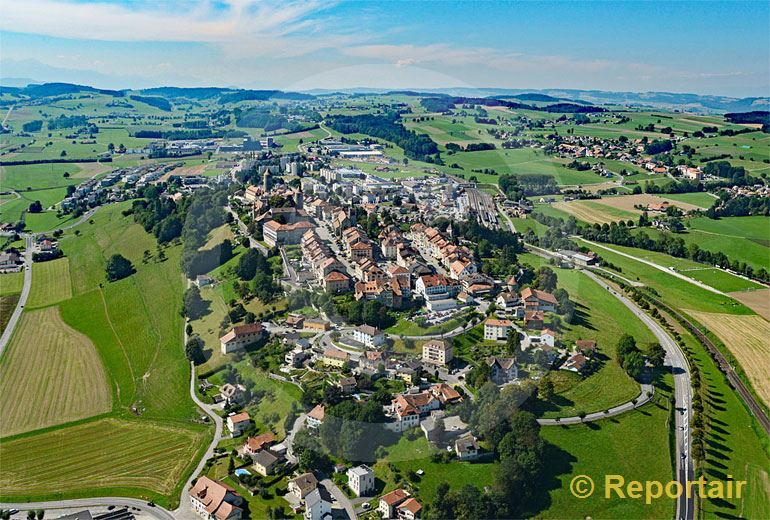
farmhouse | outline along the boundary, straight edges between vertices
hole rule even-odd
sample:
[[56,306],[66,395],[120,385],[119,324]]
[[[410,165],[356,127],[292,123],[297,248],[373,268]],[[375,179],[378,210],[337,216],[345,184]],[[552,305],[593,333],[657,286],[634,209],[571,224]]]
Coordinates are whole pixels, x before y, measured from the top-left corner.
[[263,337],[263,328],[261,323],[253,323],[233,327],[229,332],[220,338],[221,348],[222,354],[228,354],[235,351],[243,350],[245,347],[258,341]]

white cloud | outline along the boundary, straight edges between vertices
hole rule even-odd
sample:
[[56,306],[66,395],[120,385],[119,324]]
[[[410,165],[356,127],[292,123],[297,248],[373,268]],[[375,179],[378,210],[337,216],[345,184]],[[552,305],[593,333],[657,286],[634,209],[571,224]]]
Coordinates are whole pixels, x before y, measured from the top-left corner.
[[226,0],[224,7],[209,0],[204,0],[187,9],[181,5],[142,7],[130,8],[122,5],[93,2],[83,3],[64,0],[0,0],[0,30],[62,38],[126,42],[193,42],[219,45],[235,50],[245,48],[252,52],[276,52],[289,47],[295,55],[304,51],[320,48],[324,44],[308,45],[293,45],[288,40],[289,36],[301,33],[309,35],[321,31],[321,20],[317,15],[333,4],[319,0],[301,1],[292,0],[280,1]]

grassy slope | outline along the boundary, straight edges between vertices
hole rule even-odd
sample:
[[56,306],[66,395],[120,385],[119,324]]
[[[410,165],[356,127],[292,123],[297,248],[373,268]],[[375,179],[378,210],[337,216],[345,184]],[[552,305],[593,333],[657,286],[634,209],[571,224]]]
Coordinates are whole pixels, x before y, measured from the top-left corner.
[[[180,246],[166,248],[167,261],[141,264],[144,249],[155,250],[155,239],[119,213],[127,204],[104,207],[94,215],[94,224],[79,225],[79,237],[72,229],[60,241],[69,258],[73,297],[60,304],[63,320],[71,327],[85,334],[97,347],[112,387],[113,415],[121,421],[100,421],[27,435],[2,444],[4,468],[12,477],[28,465],[29,457],[19,460],[9,457],[10,450],[34,454],[36,460],[57,460],[55,466],[45,465],[46,475],[36,477],[37,486],[13,487],[13,481],[1,481],[0,495],[23,499],[62,497],[120,493],[129,496],[150,496],[162,504],[174,506],[179,488],[202,450],[204,441],[211,433],[193,422],[198,413],[188,394],[189,368],[182,351],[182,319],[179,313],[184,284],[179,269]],[[105,259],[113,253],[120,253],[132,260],[138,272],[123,280],[108,284],[104,278]],[[74,483],[69,489],[60,487],[65,473]],[[103,443],[94,449],[82,449],[94,439]],[[114,438],[119,446],[110,444]],[[135,426],[127,427],[125,421]]]
[[[547,469],[541,485],[542,492],[534,501],[532,509],[540,512],[538,518],[594,518],[601,519],[624,518],[663,518],[672,516],[674,508],[673,500],[659,499],[648,506],[639,500],[605,499],[603,495],[603,479],[606,474],[615,474],[624,476],[626,480],[657,480],[665,482],[671,480],[673,474],[669,452],[669,439],[668,435],[670,415],[668,401],[659,395],[655,397],[655,402],[622,416],[584,425],[548,427],[541,429],[542,435],[549,443],[547,454]],[[569,492],[570,481],[577,475],[587,475],[596,481],[596,493],[587,499],[578,499]]]
[[[563,344],[570,346],[578,339],[596,339],[603,363],[601,368],[594,374],[582,379],[573,374],[555,370],[549,375],[560,390],[554,404],[537,402],[535,409],[547,417],[573,415],[580,411],[590,412],[603,410],[636,397],[640,387],[622,369],[615,360],[615,346],[620,335],[628,333],[634,336],[641,347],[654,340],[654,336],[629,310],[607,297],[606,291],[586,276],[575,270],[555,269],[558,277],[558,286],[567,290],[577,307],[578,322],[574,325],[565,325],[559,336]],[[541,259],[532,255],[522,255],[522,261],[537,267]]]

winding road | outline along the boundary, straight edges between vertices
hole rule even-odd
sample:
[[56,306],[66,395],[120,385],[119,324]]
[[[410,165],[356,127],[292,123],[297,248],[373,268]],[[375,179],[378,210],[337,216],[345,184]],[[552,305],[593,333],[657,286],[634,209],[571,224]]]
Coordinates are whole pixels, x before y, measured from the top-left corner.
[[[582,270],[586,275],[613,295],[639,318],[655,336],[666,352],[666,365],[670,367],[674,378],[675,409],[676,461],[677,466],[676,479],[682,486],[694,478],[694,469],[692,461],[690,445],[690,412],[692,404],[692,393],[689,366],[685,357],[677,344],[658,322],[649,316],[631,300],[616,291],[595,274],[589,271]],[[677,501],[677,519],[684,520],[691,520],[694,515],[694,497],[687,498],[685,493]]]

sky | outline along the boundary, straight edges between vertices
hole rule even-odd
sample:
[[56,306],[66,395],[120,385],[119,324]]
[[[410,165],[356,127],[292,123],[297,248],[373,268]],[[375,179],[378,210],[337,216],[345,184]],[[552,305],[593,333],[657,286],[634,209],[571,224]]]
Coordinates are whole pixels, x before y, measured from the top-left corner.
[[568,1],[447,1],[221,0],[0,0],[0,81],[10,85],[16,79],[76,82],[104,88],[142,88],[165,85],[295,90],[359,88],[407,89],[456,87],[536,89],[567,88],[641,92],[652,91],[685,92],[741,97],[770,95],[770,1]]

